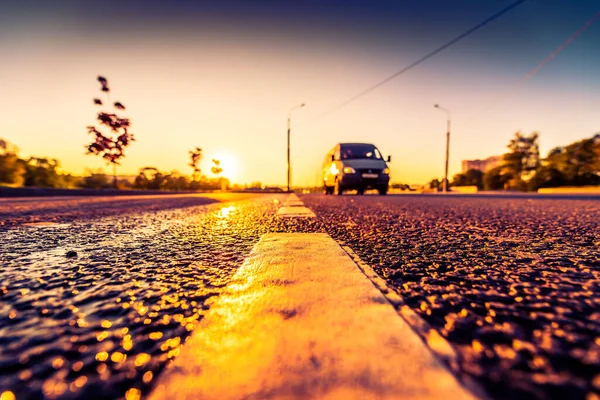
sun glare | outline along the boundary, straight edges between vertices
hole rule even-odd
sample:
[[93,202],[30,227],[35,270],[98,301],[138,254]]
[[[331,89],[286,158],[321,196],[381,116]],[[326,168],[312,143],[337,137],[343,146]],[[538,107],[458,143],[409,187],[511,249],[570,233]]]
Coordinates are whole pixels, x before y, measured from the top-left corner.
[[219,153],[212,158],[220,161],[220,166],[223,170],[220,175],[228,179],[233,182],[237,178],[238,170],[238,162],[236,158],[232,154],[228,153]]

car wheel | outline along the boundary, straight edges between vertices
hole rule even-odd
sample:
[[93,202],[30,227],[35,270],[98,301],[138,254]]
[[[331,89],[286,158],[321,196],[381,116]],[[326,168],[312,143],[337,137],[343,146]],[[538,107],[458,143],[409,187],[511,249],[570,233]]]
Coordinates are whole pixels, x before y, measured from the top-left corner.
[[388,190],[388,186],[384,186],[386,187],[382,187],[378,189],[379,195],[387,195]]
[[365,191],[365,189],[361,188],[362,189],[357,189],[357,195],[364,195]]

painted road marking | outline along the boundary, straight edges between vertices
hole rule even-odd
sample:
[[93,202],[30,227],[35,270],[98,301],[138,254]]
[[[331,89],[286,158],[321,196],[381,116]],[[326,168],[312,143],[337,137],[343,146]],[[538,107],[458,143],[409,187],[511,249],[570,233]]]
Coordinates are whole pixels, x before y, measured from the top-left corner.
[[150,399],[270,399],[274,398],[297,399],[470,399],[474,398],[435,357],[342,248],[328,234],[314,233],[276,233],[263,236],[223,294],[217,298],[195,332],[187,341],[172,368],[167,369],[160,377]]
[[[386,281],[382,278],[348,246],[341,246],[354,261],[367,278],[379,289],[384,296],[396,309],[399,315],[409,324],[412,329],[426,344],[430,350],[438,359],[443,361],[450,369],[454,374],[460,374],[459,356],[455,348],[435,329],[409,306],[405,302],[404,298],[395,291],[389,288]],[[475,381],[471,378],[463,375],[461,381],[464,386],[468,388],[470,392],[481,398],[487,398],[485,391],[480,384]]]
[[297,195],[291,194],[288,198],[282,205],[282,207],[278,210],[277,215],[284,218],[290,218],[303,217],[314,218],[315,214],[309,208],[305,207],[303,202],[299,199]]
[[282,206],[278,211],[277,215],[280,217],[285,217],[289,218],[298,217],[305,217],[314,218],[315,214],[308,208],[303,206],[296,206],[292,207],[286,206]]
[[289,200],[291,201],[287,201],[282,204],[284,206],[292,207],[297,206],[304,206],[304,203],[301,201],[297,201]]
[[291,193],[287,200],[283,202],[283,206],[293,207],[296,206],[304,206],[304,204],[295,193]]
[[301,201],[299,197],[294,193],[291,193],[288,198],[288,200],[295,201]]

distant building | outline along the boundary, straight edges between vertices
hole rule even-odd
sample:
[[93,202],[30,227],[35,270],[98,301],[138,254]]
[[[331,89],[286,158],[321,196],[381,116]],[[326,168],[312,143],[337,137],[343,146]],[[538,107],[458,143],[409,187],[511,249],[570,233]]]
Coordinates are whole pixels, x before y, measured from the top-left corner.
[[462,160],[462,173],[464,173],[470,169],[478,170],[484,173],[502,164],[502,156],[492,156],[482,160]]

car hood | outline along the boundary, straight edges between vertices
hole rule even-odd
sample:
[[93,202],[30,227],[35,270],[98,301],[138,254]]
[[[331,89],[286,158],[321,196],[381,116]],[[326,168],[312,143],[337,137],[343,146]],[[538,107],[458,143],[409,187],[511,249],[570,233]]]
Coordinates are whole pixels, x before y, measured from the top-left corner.
[[387,167],[387,163],[383,160],[369,159],[351,159],[349,160],[343,160],[343,165],[346,166],[352,167],[356,169],[383,169]]

